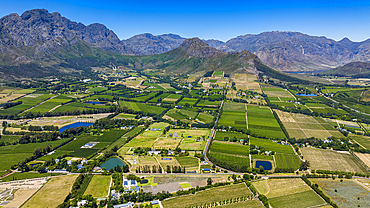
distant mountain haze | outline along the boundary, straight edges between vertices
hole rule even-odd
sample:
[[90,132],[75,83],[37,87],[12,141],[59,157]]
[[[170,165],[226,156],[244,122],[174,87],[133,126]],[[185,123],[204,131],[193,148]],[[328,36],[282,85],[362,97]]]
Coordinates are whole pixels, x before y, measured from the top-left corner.
[[[10,14],[0,19],[0,32],[1,36],[0,43],[0,65],[14,65],[34,63],[41,61],[44,66],[62,62],[69,58],[85,57],[91,55],[101,58],[103,51],[132,56],[162,54],[178,48],[186,39],[176,34],[153,35],[148,33],[136,35],[126,40],[120,40],[115,33],[102,24],[95,23],[87,26],[81,23],[74,22],[62,16],[57,12],[51,13],[43,9],[25,11],[21,16],[17,14]],[[198,46],[188,53],[206,57],[210,54],[219,56],[221,52],[234,54],[245,50],[255,54],[265,65],[283,71],[308,71],[327,70],[353,62],[370,62],[370,39],[362,42],[353,42],[346,38],[340,41],[336,41],[325,37],[310,36],[297,32],[278,32],[266,32],[255,35],[242,35],[224,42],[217,40],[203,40],[197,43],[202,50],[197,50]]]

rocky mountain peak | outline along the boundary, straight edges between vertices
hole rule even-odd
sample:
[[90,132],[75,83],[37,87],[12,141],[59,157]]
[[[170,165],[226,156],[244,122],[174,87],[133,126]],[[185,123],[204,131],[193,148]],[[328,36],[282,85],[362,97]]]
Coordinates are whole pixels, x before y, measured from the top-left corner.
[[209,46],[209,45],[198,38],[190,38],[192,39],[187,39],[179,46],[184,49],[188,52],[190,56],[197,56],[202,58],[207,57],[207,58],[216,55],[221,55],[226,53]]

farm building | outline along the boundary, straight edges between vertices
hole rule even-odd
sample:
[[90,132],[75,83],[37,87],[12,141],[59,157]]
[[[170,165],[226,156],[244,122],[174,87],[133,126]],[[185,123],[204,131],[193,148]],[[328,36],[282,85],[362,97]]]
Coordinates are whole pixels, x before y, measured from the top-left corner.
[[137,186],[137,182],[135,180],[131,180],[123,179],[123,187],[128,188],[132,187],[133,186]]
[[203,168],[202,170],[205,172],[210,172],[212,170],[209,168]]

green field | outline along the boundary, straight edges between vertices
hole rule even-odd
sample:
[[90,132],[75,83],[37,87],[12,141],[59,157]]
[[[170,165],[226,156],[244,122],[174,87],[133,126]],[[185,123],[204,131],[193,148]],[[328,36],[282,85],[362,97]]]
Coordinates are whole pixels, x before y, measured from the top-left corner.
[[291,178],[289,179],[274,179],[262,180],[252,183],[255,188],[257,189],[260,194],[264,194],[268,199],[272,207],[284,208],[288,208],[294,206],[294,207],[301,208],[316,206],[325,204],[325,201],[318,196],[302,179],[298,178]]
[[213,116],[203,113],[199,113],[199,115],[195,118],[202,122],[207,123],[209,123],[213,122],[214,118]]
[[229,126],[234,127],[240,129],[247,129],[246,120],[246,113],[245,109],[246,107],[244,103],[240,103],[226,102],[223,107],[223,111],[220,119],[218,125],[227,127]]
[[295,208],[302,208],[311,207],[319,205],[324,205],[325,201],[317,195],[314,191],[310,190],[308,191],[303,192],[272,198],[270,198],[269,201],[272,207],[281,208],[288,208],[292,207],[293,204]]
[[180,157],[176,157],[176,159],[182,167],[185,167],[186,169],[197,168],[199,167],[199,162],[198,158],[186,156],[182,156]]
[[36,113],[40,112],[41,113],[45,113],[49,111],[59,105],[72,101],[72,98],[68,97],[65,95],[60,95],[43,103],[42,104],[35,107],[28,112],[31,112]]
[[251,137],[250,140],[251,146],[255,145],[259,147],[264,147],[266,150],[276,152],[283,153],[294,154],[294,152],[291,146],[289,145],[283,145],[268,139],[263,139]]
[[191,98],[183,98],[180,102],[176,103],[178,104],[176,105],[185,106],[185,104],[189,104],[189,106],[194,106],[194,105],[197,101],[199,99]]
[[240,145],[240,144],[225,143],[221,143],[214,141],[212,144],[211,148],[211,152],[213,152],[229,154],[243,156],[248,156],[249,154],[249,146]]
[[0,142],[1,144],[1,142],[8,143],[13,143],[18,141],[21,136],[17,135],[1,135]]
[[119,100],[119,105],[122,107],[126,107],[129,109],[131,109],[137,112],[139,111],[147,113],[158,114],[160,114],[166,109],[161,107],[155,106],[153,106],[141,103],[136,102],[120,101]]
[[216,153],[211,151],[209,154],[209,158],[212,162],[212,158],[216,158],[215,159],[223,162],[227,164],[233,165],[244,166],[250,167],[250,161],[249,157],[243,157],[234,155],[218,153],[216,151]]
[[176,197],[162,201],[163,207],[168,208],[179,207],[177,208],[184,207],[188,207],[212,203],[213,202],[218,202],[226,199],[239,197],[252,196],[252,194],[246,185],[242,183],[243,184],[238,184],[218,187],[205,190],[199,192],[195,194]]
[[227,132],[217,131],[215,136],[215,140],[222,141],[224,141],[225,137],[232,138],[237,138],[238,140],[243,139],[248,139],[248,135],[240,133],[241,132]]
[[370,149],[370,137],[358,135],[351,135],[350,138],[358,143],[363,147],[367,149]]
[[1,179],[3,183],[4,182],[16,180],[20,180],[36,178],[41,178],[49,176],[53,176],[62,175],[64,174],[58,173],[52,173],[54,174],[46,173],[30,172],[26,172],[20,173],[22,172],[16,172]]
[[0,147],[0,170],[5,170],[10,169],[11,166],[17,164],[22,161],[32,156],[35,149],[38,148],[43,148],[47,146],[49,144],[51,144],[53,148],[55,148],[60,145],[64,142],[68,141],[68,139],[63,139],[59,140],[40,143],[19,144],[17,145],[4,146]]
[[215,77],[218,76],[223,76],[223,73],[225,72],[221,71],[214,71],[213,75],[211,75]]
[[272,113],[270,108],[255,106],[252,106],[248,105],[247,108],[248,126],[248,130],[250,130],[252,134],[254,134],[269,138],[285,138],[285,134],[282,131],[279,124]]
[[27,95],[14,101],[15,102],[21,101],[22,103],[22,104],[9,108],[8,108],[4,110],[0,110],[0,115],[12,115],[17,114],[36,105],[45,100],[50,98],[51,97],[55,95],[51,94],[44,94],[44,92],[35,92],[35,93]]
[[94,197],[107,197],[109,194],[109,187],[111,182],[111,178],[110,176],[98,175],[94,175],[87,188],[84,194],[84,195],[88,195],[90,194]]
[[[103,135],[99,136],[83,135],[78,137],[74,140],[65,145],[57,150],[56,150],[55,154],[59,154],[62,150],[64,154],[68,151],[68,155],[71,155],[75,157],[86,158],[106,147],[111,143],[121,137],[128,130],[109,130],[111,131],[104,132]],[[91,148],[81,148],[81,147],[90,142],[100,142]]]
[[118,148],[127,143],[128,138],[136,136],[144,127],[145,126],[138,126],[136,127],[127,133],[125,134],[114,142],[107,148],[102,152],[106,152],[112,150],[116,145]]
[[275,155],[276,166],[279,168],[292,168],[295,170],[299,169],[301,162],[297,155],[293,154],[277,153]]
[[168,93],[164,93],[160,94],[160,95],[149,100],[148,102],[152,102],[156,103],[161,101],[165,98],[171,94]]

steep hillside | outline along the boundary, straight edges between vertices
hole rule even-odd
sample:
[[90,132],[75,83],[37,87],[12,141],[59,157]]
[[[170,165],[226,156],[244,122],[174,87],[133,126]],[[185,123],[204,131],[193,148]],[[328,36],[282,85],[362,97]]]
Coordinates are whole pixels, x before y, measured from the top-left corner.
[[47,10],[37,9],[24,12],[20,17],[18,14],[11,14],[0,19],[0,33],[1,37],[0,42],[1,57],[0,62],[1,65],[11,65],[24,64],[41,60],[51,54],[55,53],[61,48],[70,47],[81,41],[88,43],[91,46],[110,52],[133,55],[141,54],[124,45],[118,38],[113,31],[109,30],[103,24],[93,24],[86,26],[81,23],[77,23],[69,20],[63,17],[58,13],[49,13]]
[[311,36],[296,32],[266,32],[256,35],[245,35],[234,38],[226,42],[224,45],[236,51],[248,50],[255,54],[260,58],[262,62],[271,67],[284,71],[310,71],[325,70],[333,68],[355,61],[370,61],[370,40],[358,43],[353,42],[348,39],[344,39],[338,42],[325,37]]
[[185,39],[186,38],[183,38],[178,35],[170,34],[166,34],[157,36],[147,33],[144,34],[142,34],[134,36],[126,40],[123,40],[123,43],[129,47],[140,53],[144,55],[148,55],[159,54],[167,52],[180,46],[181,44]]
[[370,77],[370,63],[368,62],[352,62],[343,66],[339,67],[320,73],[320,74],[331,75],[349,76],[358,77]]

